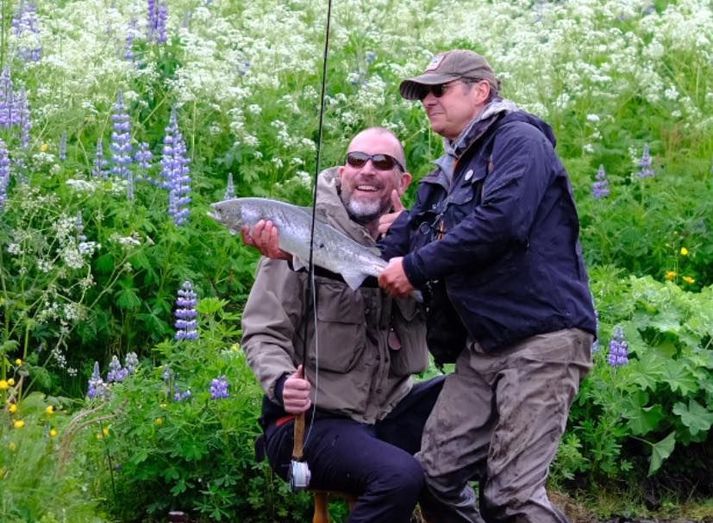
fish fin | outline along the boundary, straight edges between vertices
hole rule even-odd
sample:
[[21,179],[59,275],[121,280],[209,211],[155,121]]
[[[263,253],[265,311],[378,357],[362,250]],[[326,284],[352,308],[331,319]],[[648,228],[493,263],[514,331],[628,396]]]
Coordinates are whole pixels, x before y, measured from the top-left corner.
[[423,303],[423,295],[420,290],[416,290],[414,289],[409,295],[419,303]]
[[353,290],[355,290],[359,288],[367,276],[367,274],[357,270],[347,270],[341,274],[348,286]]

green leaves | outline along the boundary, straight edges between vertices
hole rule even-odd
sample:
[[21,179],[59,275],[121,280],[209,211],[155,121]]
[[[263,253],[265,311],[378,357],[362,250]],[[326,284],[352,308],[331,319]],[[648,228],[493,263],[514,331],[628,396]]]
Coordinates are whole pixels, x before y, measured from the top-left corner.
[[679,416],[682,424],[688,428],[692,436],[694,436],[703,431],[708,431],[713,424],[713,412],[708,410],[695,400],[690,399],[687,404],[678,401],[673,408],[673,413]]
[[666,460],[672,453],[674,449],[676,441],[675,436],[675,432],[672,432],[662,440],[657,443],[652,445],[652,452],[648,474],[650,476],[659,470],[664,460]]

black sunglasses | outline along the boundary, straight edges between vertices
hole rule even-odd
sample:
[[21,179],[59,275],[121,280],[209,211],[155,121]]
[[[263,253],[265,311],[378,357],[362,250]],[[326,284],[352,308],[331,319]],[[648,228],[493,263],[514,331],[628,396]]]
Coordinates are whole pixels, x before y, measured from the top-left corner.
[[433,93],[434,97],[439,98],[443,96],[449,87],[450,88],[455,83],[460,81],[467,85],[472,83],[476,80],[469,78],[460,78],[446,83],[427,86],[423,86],[421,91],[418,94],[418,100],[422,101],[429,93]]
[[362,168],[370,159],[373,165],[377,170],[386,171],[394,169],[394,167],[398,167],[402,172],[406,172],[404,166],[395,158],[387,154],[376,154],[372,155],[358,151],[354,152],[348,152],[346,160],[347,164],[355,168]]

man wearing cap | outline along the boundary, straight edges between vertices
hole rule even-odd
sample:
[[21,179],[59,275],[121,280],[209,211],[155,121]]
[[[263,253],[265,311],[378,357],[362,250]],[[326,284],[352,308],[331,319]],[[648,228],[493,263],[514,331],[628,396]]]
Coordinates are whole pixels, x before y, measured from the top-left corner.
[[[397,218],[382,243],[384,258],[391,260],[379,279],[380,285],[396,296],[404,296],[416,288],[431,292],[431,315],[438,317],[435,335],[445,334],[454,353],[455,372],[448,376],[424,431],[419,459],[425,471],[427,491],[421,504],[424,515],[432,522],[487,522],[566,522],[567,518],[548,501],[545,486],[548,470],[566,424],[569,408],[582,379],[591,367],[591,348],[595,332],[595,315],[578,238],[578,218],[567,172],[554,151],[555,139],[549,125],[499,96],[500,84],[487,60],[472,51],[456,50],[437,55],[422,75],[402,81],[400,91],[403,98],[421,101],[434,131],[443,136],[445,152],[436,162],[436,169],[420,181],[415,207]],[[469,480],[478,480],[480,499],[479,514]]]

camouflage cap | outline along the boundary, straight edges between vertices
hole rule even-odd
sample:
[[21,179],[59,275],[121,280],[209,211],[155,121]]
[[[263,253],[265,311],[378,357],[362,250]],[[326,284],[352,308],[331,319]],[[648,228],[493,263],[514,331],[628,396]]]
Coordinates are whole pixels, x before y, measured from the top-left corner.
[[421,75],[401,81],[400,92],[403,98],[411,100],[417,100],[422,98],[426,91],[426,86],[442,84],[458,79],[487,80],[495,91],[499,91],[500,83],[491,67],[484,57],[472,51],[456,49],[436,55]]

